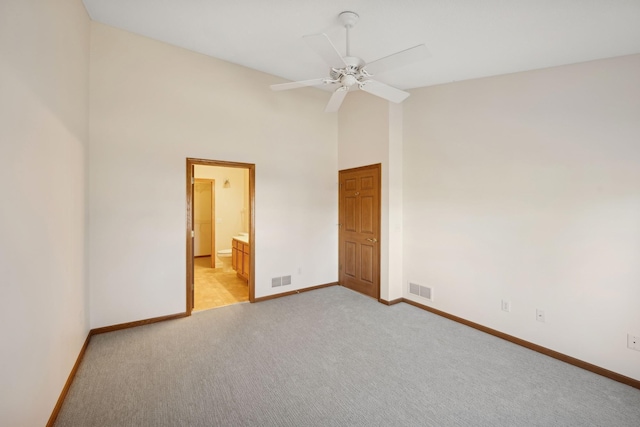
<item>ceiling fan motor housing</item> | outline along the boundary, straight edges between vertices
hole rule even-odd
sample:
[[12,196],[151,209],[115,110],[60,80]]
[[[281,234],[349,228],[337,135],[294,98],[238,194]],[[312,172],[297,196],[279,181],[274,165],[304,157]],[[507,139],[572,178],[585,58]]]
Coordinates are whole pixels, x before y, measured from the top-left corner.
[[331,78],[336,81],[338,81],[344,86],[349,87],[361,83],[361,79],[367,76],[366,72],[361,68],[366,64],[360,58],[354,57],[344,57],[344,62],[348,65],[343,68],[332,68],[330,72]]

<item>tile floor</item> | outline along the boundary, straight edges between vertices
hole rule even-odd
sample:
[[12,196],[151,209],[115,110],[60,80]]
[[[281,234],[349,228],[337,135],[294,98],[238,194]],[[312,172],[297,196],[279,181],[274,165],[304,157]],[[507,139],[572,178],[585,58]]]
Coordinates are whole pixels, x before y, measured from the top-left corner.
[[246,281],[237,277],[236,272],[230,268],[210,268],[210,257],[196,257],[194,260],[194,274],[195,282],[194,311],[204,310],[242,302],[248,301],[248,285]]

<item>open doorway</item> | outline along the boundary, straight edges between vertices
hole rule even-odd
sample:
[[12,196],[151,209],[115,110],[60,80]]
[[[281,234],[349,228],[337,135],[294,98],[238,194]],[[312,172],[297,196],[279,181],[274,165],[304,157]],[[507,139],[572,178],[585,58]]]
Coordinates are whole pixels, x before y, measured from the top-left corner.
[[254,201],[255,165],[249,164],[198,159],[187,159],[187,312],[198,311],[246,301],[254,301]]

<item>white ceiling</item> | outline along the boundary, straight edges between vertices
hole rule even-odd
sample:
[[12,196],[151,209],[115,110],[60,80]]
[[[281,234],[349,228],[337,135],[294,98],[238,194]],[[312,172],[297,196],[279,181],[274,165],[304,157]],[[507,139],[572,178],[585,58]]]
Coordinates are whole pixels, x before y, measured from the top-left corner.
[[302,40],[303,35],[325,32],[344,56],[345,32],[336,18],[340,12],[349,10],[360,14],[360,20],[351,32],[351,54],[367,62],[422,43],[426,44],[432,56],[425,61],[381,75],[378,79],[401,89],[405,89],[631,54],[640,53],[640,0],[305,0],[83,0],[93,20],[290,80],[302,80],[327,77],[328,67]]

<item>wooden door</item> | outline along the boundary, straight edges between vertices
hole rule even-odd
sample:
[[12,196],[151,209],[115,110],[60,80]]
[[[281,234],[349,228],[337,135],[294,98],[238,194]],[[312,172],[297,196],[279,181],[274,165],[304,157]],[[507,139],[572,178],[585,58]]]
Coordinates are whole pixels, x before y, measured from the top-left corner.
[[340,171],[339,176],[339,283],[343,286],[372,297],[379,298],[380,287],[380,196],[381,164]]
[[194,257],[210,256],[210,264],[211,268],[215,268],[216,255],[215,240],[215,180],[209,179],[195,178],[193,198],[194,202]]
[[196,179],[194,186],[194,254],[195,257],[212,255],[211,248],[212,241],[211,237],[212,223],[212,208],[212,186],[209,180]]

